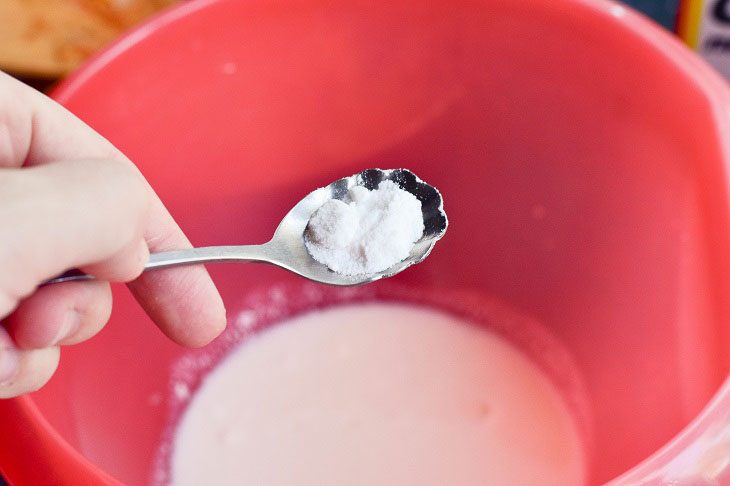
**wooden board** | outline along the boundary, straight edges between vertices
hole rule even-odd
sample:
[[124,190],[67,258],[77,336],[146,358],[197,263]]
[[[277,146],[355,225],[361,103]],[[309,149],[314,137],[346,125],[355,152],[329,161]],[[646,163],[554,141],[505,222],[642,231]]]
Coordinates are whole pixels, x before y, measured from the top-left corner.
[[61,77],[74,69],[89,56],[131,27],[160,10],[176,2],[178,0],[0,0],[0,69],[22,76],[49,78]]

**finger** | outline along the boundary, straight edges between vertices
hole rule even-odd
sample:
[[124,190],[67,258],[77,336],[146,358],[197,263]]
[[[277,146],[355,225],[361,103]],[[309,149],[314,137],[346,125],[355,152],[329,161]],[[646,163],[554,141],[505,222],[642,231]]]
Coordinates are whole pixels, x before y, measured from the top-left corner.
[[[133,168],[132,163],[110,143],[61,106],[51,101],[41,94],[0,73],[0,165],[18,167],[48,164],[58,160],[84,158],[118,159]],[[204,267],[197,266],[158,271],[144,275],[130,287],[139,302],[166,334],[180,344],[194,346],[205,344],[219,334],[225,326],[225,311],[222,300]],[[190,243],[161,202],[148,186],[152,201],[149,220],[145,235],[150,252],[191,248]],[[2,115],[4,111],[14,114],[3,119]],[[3,124],[8,135],[3,139]]]
[[34,350],[19,351],[20,369],[19,373],[12,379],[4,383],[0,383],[0,399],[13,397],[38,390],[49,381],[57,368],[60,357],[60,352],[58,347],[52,347]]
[[112,307],[112,296],[109,284],[101,281],[86,281],[82,282],[68,282],[41,287],[32,295],[20,303],[18,307],[6,320],[6,326],[18,349],[38,349],[53,346],[74,344],[88,339],[100,331],[109,318]]
[[[168,337],[177,343],[190,347],[199,347],[208,343],[222,332],[226,324],[226,317],[224,305],[204,266],[197,266],[170,268],[142,274],[139,278],[129,283],[128,287],[142,307]],[[192,248],[191,244],[164,209],[155,212],[154,207],[160,201],[154,201],[148,227],[155,229],[146,235],[151,252],[159,252],[177,249]]]
[[14,79],[8,75],[0,72],[0,167],[13,168],[45,164],[61,160],[70,160],[87,158],[102,159],[125,159],[119,152],[106,140],[76,117],[41,93]]
[[[30,169],[7,169],[0,171],[0,245],[0,293],[10,297],[0,300],[15,303],[32,292],[37,284],[70,268],[87,266],[99,278],[123,281],[132,279],[140,274],[147,256],[146,245],[141,244],[149,210],[149,193],[139,175],[121,164],[87,160],[81,161],[60,162]],[[0,316],[6,315],[12,309],[0,309]]]
[[35,350],[17,350],[13,345],[6,331],[0,325],[0,364],[4,361],[9,354],[14,356],[10,357],[17,365],[9,377],[0,378],[0,399],[13,397],[37,390],[49,380],[55,371],[58,365],[60,355],[58,347],[53,347]]
[[177,343],[190,347],[198,347],[206,345],[221,333],[225,327],[226,321],[225,309],[220,297],[212,283],[208,284],[209,278],[206,271],[202,268],[175,268],[146,273],[127,285],[147,313],[158,325],[165,335]]

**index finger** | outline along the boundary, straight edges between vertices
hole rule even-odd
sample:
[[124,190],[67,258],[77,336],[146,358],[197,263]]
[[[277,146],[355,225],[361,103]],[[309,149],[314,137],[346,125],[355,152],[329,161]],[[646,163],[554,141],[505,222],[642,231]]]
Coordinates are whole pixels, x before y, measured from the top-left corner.
[[[132,162],[108,141],[63,107],[36,91],[0,72],[0,167],[17,167],[47,164],[58,160],[81,159],[109,159],[133,166]],[[225,310],[219,294],[204,266],[189,266],[146,273],[128,286],[142,307],[168,337],[185,346],[202,346],[217,336],[225,326]],[[192,245],[148,184],[152,199],[149,220],[144,236],[151,252],[190,248]]]

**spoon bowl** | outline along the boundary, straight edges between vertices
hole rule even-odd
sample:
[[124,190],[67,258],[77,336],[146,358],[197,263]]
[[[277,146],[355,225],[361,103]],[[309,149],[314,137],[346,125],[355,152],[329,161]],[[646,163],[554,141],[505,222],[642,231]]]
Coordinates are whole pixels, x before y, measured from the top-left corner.
[[[441,195],[434,187],[424,182],[408,169],[369,169],[357,174],[337,180],[326,186],[313,191],[292,208],[279,225],[272,239],[268,244],[277,258],[273,263],[309,279],[333,285],[359,285],[395,275],[411,265],[422,262],[428,255],[437,241],[445,234],[448,224]],[[416,242],[407,258],[382,271],[370,274],[352,275],[345,275],[333,271],[311,257],[304,243],[304,236],[308,223],[315,211],[332,198],[350,203],[349,190],[356,186],[362,186],[369,190],[376,190],[384,180],[389,180],[397,184],[402,189],[414,195],[421,203],[424,231],[420,239]]]
[[[413,264],[419,263],[427,257],[436,243],[446,232],[448,220],[443,208],[443,200],[437,189],[423,181],[407,169],[368,169],[362,172],[338,180],[307,195],[284,216],[270,241],[261,245],[218,246],[169,251],[151,254],[144,271],[183,265],[228,262],[273,264],[306,278],[321,283],[339,286],[348,286],[364,284],[395,275]],[[374,191],[385,179],[394,182],[402,189],[414,195],[421,203],[424,231],[420,239],[416,241],[407,258],[382,271],[369,274],[347,275],[335,272],[313,258],[305,246],[305,234],[309,222],[314,212],[331,199],[338,199],[349,203],[349,190],[355,186],[361,186]],[[74,280],[94,279],[74,269],[44,283],[48,284]]]

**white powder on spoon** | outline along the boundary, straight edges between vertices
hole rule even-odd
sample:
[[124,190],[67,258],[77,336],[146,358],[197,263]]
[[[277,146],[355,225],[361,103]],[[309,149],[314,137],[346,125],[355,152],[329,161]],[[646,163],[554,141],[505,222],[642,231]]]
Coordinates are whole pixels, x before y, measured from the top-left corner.
[[306,247],[314,259],[336,272],[347,275],[371,274],[382,271],[407,258],[416,241],[420,239],[424,230],[421,203],[414,195],[402,189],[394,182],[386,180],[381,182],[378,188],[372,191],[360,186],[353,187],[349,192],[351,202],[347,203],[334,199],[327,202],[315,212],[309,222],[305,237]]

